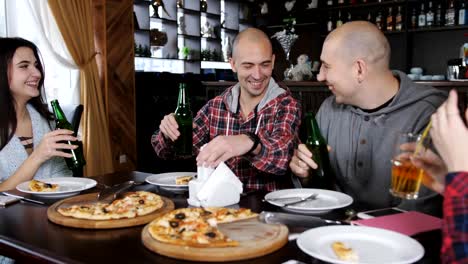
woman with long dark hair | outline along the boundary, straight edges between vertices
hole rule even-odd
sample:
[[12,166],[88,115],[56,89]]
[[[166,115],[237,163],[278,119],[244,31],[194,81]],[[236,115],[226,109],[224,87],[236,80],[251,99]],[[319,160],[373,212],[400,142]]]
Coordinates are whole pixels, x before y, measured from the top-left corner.
[[40,179],[61,176],[71,176],[72,172],[66,167],[63,157],[71,157],[72,155],[62,150],[73,149],[77,147],[60,142],[68,140],[74,141],[78,139],[72,135],[74,131],[64,130],[53,130],[51,124],[53,117],[41,95],[44,82],[44,69],[40,59],[38,48],[30,41],[20,38],[0,38],[0,178],[0,190],[7,190],[15,188],[19,183],[36,178]]

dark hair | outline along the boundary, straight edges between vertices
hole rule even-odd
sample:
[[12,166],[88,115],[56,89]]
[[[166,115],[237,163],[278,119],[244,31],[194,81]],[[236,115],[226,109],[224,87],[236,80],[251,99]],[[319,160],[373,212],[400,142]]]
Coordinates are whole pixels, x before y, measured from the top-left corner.
[[27,40],[20,38],[0,38],[0,113],[2,113],[0,116],[0,151],[11,139],[16,131],[17,123],[16,112],[14,104],[14,99],[10,90],[8,76],[9,66],[12,62],[13,57],[17,49],[21,47],[31,48],[37,61],[37,67],[41,74],[41,78],[38,85],[39,92],[39,96],[30,99],[28,103],[32,105],[37,110],[39,114],[47,120],[52,120],[52,116],[41,96],[41,91],[43,87],[45,76],[44,69],[42,64],[37,46],[33,43]]

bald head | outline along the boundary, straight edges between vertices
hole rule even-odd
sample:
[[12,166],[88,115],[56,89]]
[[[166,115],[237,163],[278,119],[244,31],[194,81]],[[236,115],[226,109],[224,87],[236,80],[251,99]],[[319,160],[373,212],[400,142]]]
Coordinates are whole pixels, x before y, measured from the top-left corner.
[[362,59],[375,68],[379,68],[385,70],[389,68],[390,52],[390,46],[384,34],[373,24],[366,21],[355,21],[346,23],[329,34],[326,39],[324,45],[335,45],[336,51],[339,52],[342,58],[351,61],[358,59]]
[[262,31],[258,29],[254,28],[247,28],[239,33],[234,40],[233,44],[232,53],[232,57],[235,57],[237,55],[236,52],[238,49],[238,45],[244,42],[254,43],[258,43],[260,45],[264,45],[267,50],[268,48],[270,53],[272,53],[272,46],[270,40],[266,34]]

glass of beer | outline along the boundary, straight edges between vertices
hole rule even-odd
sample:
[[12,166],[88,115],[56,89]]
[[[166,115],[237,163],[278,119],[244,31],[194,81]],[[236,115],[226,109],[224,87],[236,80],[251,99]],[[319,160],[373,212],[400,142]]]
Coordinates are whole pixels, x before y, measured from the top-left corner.
[[396,136],[395,142],[393,148],[392,170],[391,177],[390,193],[395,196],[405,199],[414,199],[418,198],[419,189],[425,173],[422,169],[415,167],[410,160],[411,156],[421,154],[429,147],[430,139],[428,136],[424,137],[420,134],[406,133],[401,133]]

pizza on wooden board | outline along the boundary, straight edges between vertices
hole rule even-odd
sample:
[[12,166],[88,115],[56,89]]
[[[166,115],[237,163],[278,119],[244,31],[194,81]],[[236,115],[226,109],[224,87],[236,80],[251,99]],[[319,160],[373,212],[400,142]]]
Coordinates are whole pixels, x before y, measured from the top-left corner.
[[58,190],[59,189],[59,185],[58,184],[54,184],[48,183],[33,179],[29,183],[29,188],[31,191],[38,192],[54,192]]
[[80,219],[97,220],[107,220],[129,218],[133,218],[149,214],[163,207],[164,202],[160,196],[151,192],[141,191],[137,191],[135,192],[129,192],[125,193],[123,198],[117,199],[109,204],[100,202],[75,204],[75,205],[59,207],[57,210],[61,215]]
[[220,208],[210,207],[208,208],[188,208],[176,209],[161,216],[151,222],[148,229],[151,237],[160,242],[176,245],[198,247],[234,247],[238,245],[238,241],[232,240],[224,234],[217,228],[217,224],[223,223],[234,222],[258,216],[249,209],[242,208],[240,209]]

